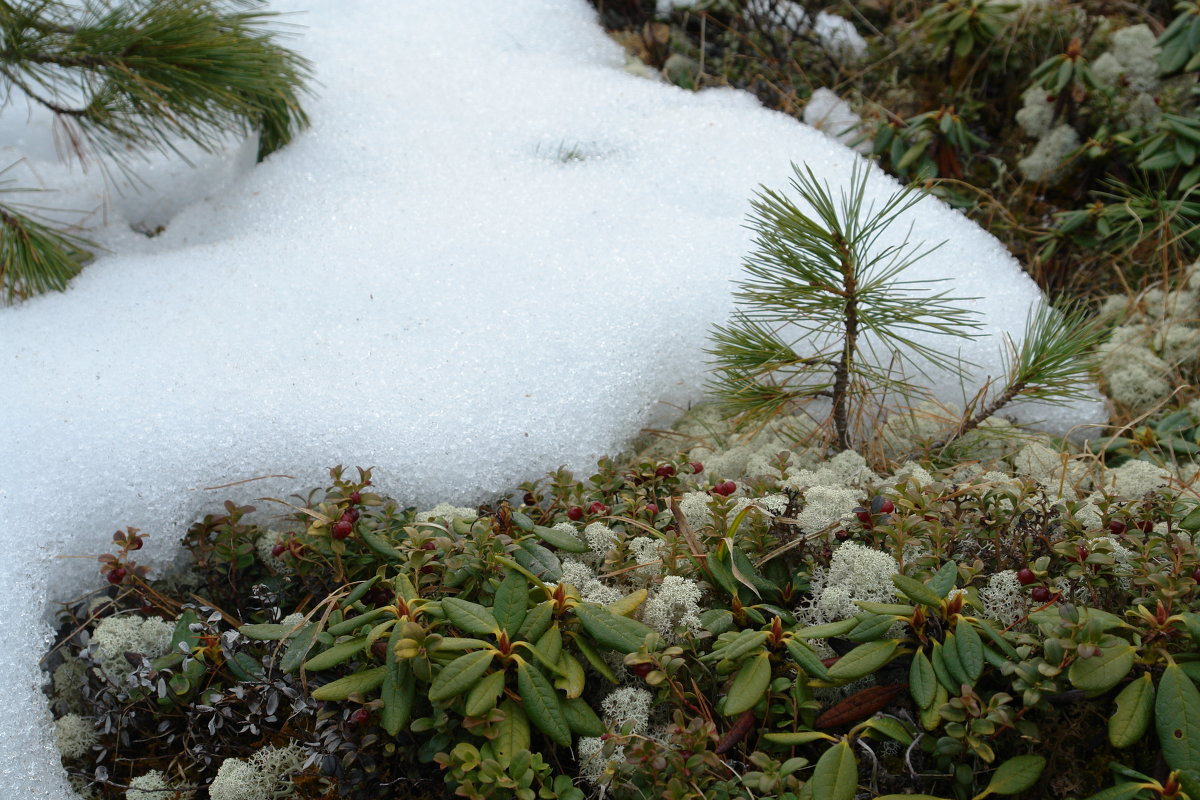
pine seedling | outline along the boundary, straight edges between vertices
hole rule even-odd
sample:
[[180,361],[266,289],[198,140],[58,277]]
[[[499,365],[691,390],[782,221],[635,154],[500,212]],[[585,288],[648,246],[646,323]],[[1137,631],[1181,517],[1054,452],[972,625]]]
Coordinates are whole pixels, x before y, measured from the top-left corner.
[[[224,144],[230,134],[259,133],[258,160],[289,142],[309,121],[299,102],[312,69],[308,61],[277,44],[266,24],[275,15],[255,9],[253,0],[128,0],[116,3],[92,0],[79,4],[57,0],[0,1],[0,82],[54,113],[72,149],[82,158],[95,151],[125,168],[124,158],[151,150],[174,151],[179,141],[190,141],[211,152]],[[0,266],[0,298],[7,302],[49,289],[62,289],[88,256],[83,240],[49,227],[7,205],[0,215],[0,246],[6,259]]]
[[877,203],[866,199],[868,166],[856,163],[847,187],[835,197],[828,184],[819,182],[810,169],[793,166],[791,185],[800,202],[764,186],[753,202],[748,226],[755,232],[754,249],[743,264],[748,274],[734,293],[739,306],[730,325],[716,326],[711,335],[715,374],[710,386],[722,405],[743,424],[761,424],[824,397],[828,402],[827,426],[838,449],[851,449],[860,431],[852,431],[853,420],[879,412],[883,395],[894,393],[909,399],[927,393],[905,381],[905,362],[962,375],[963,361],[913,339],[912,334],[938,334],[969,339],[978,335],[976,315],[944,292],[932,292],[931,282],[902,279],[905,269],[937,248],[914,246],[906,235],[899,244],[886,244],[884,233],[922,197],[912,188],[903,189]]

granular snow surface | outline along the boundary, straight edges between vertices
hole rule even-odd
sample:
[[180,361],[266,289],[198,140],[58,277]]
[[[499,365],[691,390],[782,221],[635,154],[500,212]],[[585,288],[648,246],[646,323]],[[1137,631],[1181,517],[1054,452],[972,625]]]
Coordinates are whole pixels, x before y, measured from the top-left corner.
[[[706,332],[731,311],[730,285],[751,242],[743,222],[758,184],[784,188],[796,160],[835,186],[845,184],[857,154],[734,90],[690,92],[625,74],[622,51],[605,37],[585,0],[441,0],[437,2],[279,0],[299,29],[290,44],[314,61],[320,83],[308,108],[314,125],[289,147],[253,167],[253,142],[234,142],[215,156],[196,155],[192,166],[160,156],[139,168],[147,183],[139,193],[104,185],[100,170],[62,164],[51,145],[51,120],[15,101],[0,122],[21,185],[58,189],[38,202],[75,210],[111,253],[88,266],[66,291],[0,310],[0,533],[4,546],[0,640],[0,769],[7,798],[71,798],[58,758],[37,664],[46,644],[54,603],[98,586],[95,556],[111,549],[111,533],[130,524],[151,533],[144,561],[161,565],[173,555],[185,524],[229,497],[240,502],[322,486],[332,464],[375,466],[376,485],[407,504],[477,501],[565,464],[582,472],[648,424],[659,424],[702,394]],[[983,313],[989,333],[1018,332],[1041,294],[997,241],[956,212],[928,199],[900,223],[917,242],[948,244],[913,268],[912,278],[950,278],[945,287]],[[1098,401],[1039,415],[1052,430],[1103,418]],[[995,336],[963,350],[972,361],[997,364]],[[897,185],[875,170],[870,191],[884,197]],[[961,402],[965,387],[946,381],[938,396]],[[264,475],[292,476],[206,489]]]

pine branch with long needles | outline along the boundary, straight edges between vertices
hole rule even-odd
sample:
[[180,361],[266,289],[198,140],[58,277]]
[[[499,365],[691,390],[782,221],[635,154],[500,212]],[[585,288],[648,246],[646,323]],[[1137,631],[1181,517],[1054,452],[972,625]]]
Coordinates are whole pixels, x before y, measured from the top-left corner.
[[[150,150],[170,152],[185,140],[211,151],[223,146],[231,135],[259,134],[258,160],[288,143],[309,121],[299,101],[311,76],[310,62],[276,43],[277,32],[267,27],[277,14],[257,10],[261,4],[249,0],[127,0],[115,4],[102,0],[86,0],[82,5],[55,0],[0,1],[0,82],[8,84],[9,95],[20,93],[55,114],[74,150],[82,159],[95,151],[127,169],[124,158]],[[7,205],[0,216],[0,247],[6,258],[0,266],[0,297],[8,302],[50,289],[62,289],[89,256],[83,239],[53,229]]]
[[897,244],[891,228],[922,196],[912,188],[903,189],[877,202],[867,199],[868,166],[856,163],[848,184],[837,196],[808,169],[793,165],[792,187],[800,202],[764,186],[753,202],[747,225],[755,232],[754,248],[744,264],[747,275],[734,292],[739,308],[729,324],[713,328],[711,349],[715,374],[710,386],[722,404],[743,423],[760,423],[818,397],[829,399],[834,442],[840,450],[852,447],[851,419],[871,394],[894,391],[908,397],[922,393],[894,365],[908,360],[961,376],[964,364],[958,359],[913,338],[911,334],[974,338],[979,325],[973,312],[959,305],[962,299],[931,291],[931,281],[904,280],[903,271],[938,247],[914,247],[906,234]]
[[936,449],[941,448],[979,426],[984,421],[1017,399],[1060,405],[1078,399],[1088,399],[1087,382],[1096,370],[1095,353],[1108,331],[1108,325],[1100,318],[1089,319],[1085,308],[1058,310],[1048,304],[1042,304],[1028,315],[1019,346],[1007,340],[1001,356],[1004,367],[1004,387],[989,401],[982,403],[982,392],[974,406],[977,410],[968,409],[955,433],[932,446]]

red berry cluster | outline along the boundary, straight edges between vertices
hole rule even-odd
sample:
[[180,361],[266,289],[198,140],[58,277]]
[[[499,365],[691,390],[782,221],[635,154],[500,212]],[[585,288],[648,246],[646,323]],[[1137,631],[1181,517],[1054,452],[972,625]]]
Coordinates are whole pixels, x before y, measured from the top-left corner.
[[119,554],[105,554],[98,557],[100,564],[100,571],[107,581],[114,585],[122,584],[130,574],[143,578],[149,571],[149,567],[139,565],[134,561],[128,558],[130,552],[141,549],[144,545],[143,536],[139,535],[139,529],[130,527],[123,531],[118,531],[113,536],[113,540],[120,548]]
[[353,531],[354,525],[360,517],[360,513],[355,506],[361,502],[361,496],[359,492],[355,491],[349,495],[350,507],[344,510],[339,520],[334,524],[331,535],[335,540],[343,540],[349,537]]

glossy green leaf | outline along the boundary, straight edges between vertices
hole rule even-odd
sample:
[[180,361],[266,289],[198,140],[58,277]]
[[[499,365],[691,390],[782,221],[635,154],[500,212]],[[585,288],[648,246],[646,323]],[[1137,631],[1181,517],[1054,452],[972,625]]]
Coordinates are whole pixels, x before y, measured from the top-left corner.
[[531,722],[554,742],[563,746],[571,746],[571,732],[561,707],[556,691],[547,679],[536,666],[528,662],[520,661],[517,669],[518,689],[526,714]]
[[440,602],[448,620],[458,628],[464,632],[476,635],[485,635],[498,633],[500,629],[498,622],[490,610],[483,606],[472,602],[453,597],[446,597]]
[[919,709],[928,708],[933,702],[935,697],[938,683],[929,659],[923,651],[918,651],[914,654],[909,671],[909,686],[910,692]]
[[1162,754],[1169,767],[1174,770],[1200,769],[1200,694],[1192,681],[1177,664],[1171,662],[1164,670],[1158,684],[1155,705],[1155,722]]
[[888,603],[884,603],[856,600],[853,602],[862,610],[872,614],[882,614],[907,617],[913,614],[914,607],[908,604]]
[[559,581],[562,576],[561,562],[554,553],[542,546],[530,540],[526,539],[517,543],[517,548],[513,551],[512,555],[520,565],[542,580],[551,581]]
[[581,553],[589,551],[588,545],[577,536],[553,528],[542,526],[535,526],[532,531],[541,540],[564,552],[573,553]]
[[617,684],[621,682],[603,658],[587,640],[583,637],[576,637],[573,641],[579,651],[594,669],[613,684]]
[[518,637],[530,641],[537,641],[549,627],[553,620],[553,602],[548,600],[534,606],[533,608],[528,610],[525,619],[518,632]]
[[292,625],[270,624],[249,624],[241,626],[238,630],[243,635],[255,640],[276,641],[284,639],[296,628]]
[[888,662],[898,647],[898,641],[889,639],[865,643],[853,649],[828,668],[829,675],[834,680],[841,682],[857,679],[875,671]]
[[752,708],[765,695],[771,681],[771,667],[768,653],[764,652],[746,660],[731,684],[722,713],[728,716],[738,715]]
[[913,733],[905,723],[899,719],[894,717],[880,715],[870,718],[864,722],[865,727],[902,744],[906,746],[912,744],[914,739]]
[[430,701],[436,702],[452,698],[471,689],[487,670],[493,661],[494,653],[488,649],[465,654],[446,665],[433,679],[428,694]]
[[1139,782],[1123,782],[1088,796],[1085,800],[1132,800],[1140,795],[1145,787],[1143,783]]
[[895,618],[887,615],[868,614],[862,615],[860,623],[845,636],[852,641],[861,642],[873,641],[883,637],[895,622]]
[[750,629],[742,631],[739,635],[727,644],[714,650],[700,658],[701,661],[735,660],[763,646],[769,637],[769,632]]
[[312,691],[312,697],[317,700],[326,701],[335,701],[344,700],[356,693],[365,693],[379,687],[384,681],[386,674],[387,666],[382,666],[355,673],[319,687]]
[[1137,649],[1127,643],[1113,646],[1100,648],[1099,654],[1088,658],[1076,658],[1069,668],[1068,673],[1069,680],[1076,688],[1091,692],[1104,692],[1116,686],[1132,669]]
[[378,580],[380,576],[376,575],[368,579],[359,583],[340,603],[341,607],[345,609],[362,599]]
[[265,674],[261,663],[254,658],[249,653],[243,652],[231,653],[222,643],[222,648],[225,658],[225,665],[239,681],[250,682],[257,682],[263,680]]
[[841,621],[799,628],[793,631],[792,635],[798,638],[806,639],[835,637],[844,635],[857,626],[858,620],[851,618]]
[[575,612],[584,629],[594,641],[604,647],[624,653],[634,652],[642,646],[647,635],[655,634],[653,629],[635,620],[613,614],[604,607],[589,603],[583,603],[576,607]]
[[616,601],[605,606],[611,613],[621,616],[629,616],[641,606],[648,596],[648,590],[644,589],[639,589],[628,594]]
[[857,790],[857,781],[858,771],[856,759],[848,741],[842,740],[825,751],[818,760],[811,778],[813,797],[823,800],[853,800]]
[[559,676],[554,679],[555,688],[562,689],[565,693],[567,698],[571,699],[578,698],[586,687],[586,675],[582,664],[568,652],[563,651],[559,659]]
[[505,674],[502,670],[488,674],[474,685],[469,692],[465,705],[465,711],[468,716],[474,716],[482,714],[495,707],[504,690],[505,682]]
[[991,794],[1011,795],[1024,791],[1035,784],[1047,762],[1044,757],[1035,755],[1020,755],[1007,760],[996,769],[984,791],[975,796],[975,800]]
[[387,561],[397,562],[402,560],[402,554],[384,537],[364,526],[360,526],[357,530],[357,536],[373,553]]
[[942,599],[937,592],[926,584],[908,576],[896,574],[891,576],[892,583],[905,595],[915,602],[933,608],[940,608]]
[[528,604],[529,584],[523,575],[515,571],[509,571],[497,589],[493,603],[492,613],[499,625],[511,638],[516,636],[525,620]]
[[1115,709],[1108,722],[1108,737],[1111,744],[1119,749],[1129,747],[1140,741],[1148,728],[1154,709],[1155,691],[1151,675],[1147,672],[1129,683],[1115,698]]

